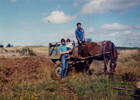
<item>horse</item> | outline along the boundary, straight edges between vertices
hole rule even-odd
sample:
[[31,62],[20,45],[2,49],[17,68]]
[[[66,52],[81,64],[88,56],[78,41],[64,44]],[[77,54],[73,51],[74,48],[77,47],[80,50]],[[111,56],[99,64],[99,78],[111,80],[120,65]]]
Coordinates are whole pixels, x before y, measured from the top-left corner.
[[117,65],[116,62],[118,58],[118,53],[116,48],[113,42],[109,41],[101,41],[103,42],[95,43],[97,42],[93,42],[87,43],[84,47],[83,45],[82,51],[82,55],[83,57],[87,57],[88,58],[84,60],[85,68],[86,73],[89,75],[93,74],[91,73],[89,73],[89,68],[93,60],[96,59],[94,60],[104,61],[104,75],[106,75],[107,65],[110,59],[110,74],[113,75],[115,71],[116,65]]

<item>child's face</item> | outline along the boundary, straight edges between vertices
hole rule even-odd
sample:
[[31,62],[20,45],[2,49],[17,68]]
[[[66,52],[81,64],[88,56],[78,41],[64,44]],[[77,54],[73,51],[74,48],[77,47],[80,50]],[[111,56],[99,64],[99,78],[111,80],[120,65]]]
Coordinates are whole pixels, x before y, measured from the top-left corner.
[[67,43],[70,43],[68,40]]

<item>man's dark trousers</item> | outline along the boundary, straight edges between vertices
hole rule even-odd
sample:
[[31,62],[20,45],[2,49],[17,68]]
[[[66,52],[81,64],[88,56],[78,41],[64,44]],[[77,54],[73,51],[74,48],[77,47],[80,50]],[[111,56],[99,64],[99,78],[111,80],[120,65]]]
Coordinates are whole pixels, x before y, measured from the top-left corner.
[[81,45],[79,42],[78,45],[78,55],[80,55],[81,57],[82,51],[82,44],[84,43],[83,41]]

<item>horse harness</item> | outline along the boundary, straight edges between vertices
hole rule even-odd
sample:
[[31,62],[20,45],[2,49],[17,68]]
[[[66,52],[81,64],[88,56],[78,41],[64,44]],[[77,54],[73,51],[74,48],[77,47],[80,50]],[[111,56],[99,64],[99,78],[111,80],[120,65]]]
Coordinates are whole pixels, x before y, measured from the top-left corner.
[[103,47],[106,42],[106,40],[98,43],[101,43],[101,45],[99,45],[96,43],[92,44],[92,45],[89,50],[90,51],[86,52],[86,54],[90,54],[92,56],[96,56],[92,54],[91,51],[94,46],[101,46],[102,50],[100,54],[99,55],[105,54],[104,53],[104,47]]

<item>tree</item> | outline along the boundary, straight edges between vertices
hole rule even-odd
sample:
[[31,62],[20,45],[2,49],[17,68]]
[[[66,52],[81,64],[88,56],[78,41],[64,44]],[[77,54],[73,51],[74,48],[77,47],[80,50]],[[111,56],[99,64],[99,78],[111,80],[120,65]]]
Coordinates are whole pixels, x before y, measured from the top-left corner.
[[92,39],[90,38],[86,38],[86,43],[88,43],[92,42]]
[[1,45],[0,44],[0,48],[3,48],[5,46]]
[[0,48],[3,48],[4,46],[3,47],[2,42],[0,42]]
[[9,42],[8,45],[5,47],[13,47],[13,44],[12,46]]

